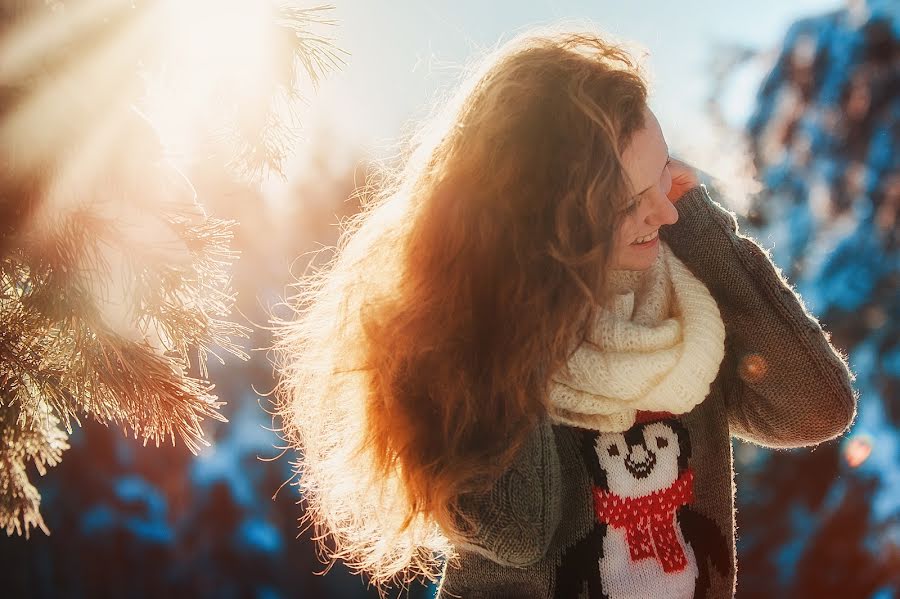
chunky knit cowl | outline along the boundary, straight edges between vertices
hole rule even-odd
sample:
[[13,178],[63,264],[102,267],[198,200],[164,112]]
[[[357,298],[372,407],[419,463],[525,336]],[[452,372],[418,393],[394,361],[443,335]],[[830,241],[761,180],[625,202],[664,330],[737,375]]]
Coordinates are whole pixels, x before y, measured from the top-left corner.
[[644,271],[611,270],[608,274],[608,287],[613,299],[599,309],[587,341],[579,346],[565,367],[554,375],[549,394],[549,411],[551,419],[560,423],[606,432],[621,432],[633,427],[638,410],[680,414],[688,412],[706,398],[724,355],[725,329],[716,303],[707,289],[672,252],[660,238],[658,258],[652,267]]

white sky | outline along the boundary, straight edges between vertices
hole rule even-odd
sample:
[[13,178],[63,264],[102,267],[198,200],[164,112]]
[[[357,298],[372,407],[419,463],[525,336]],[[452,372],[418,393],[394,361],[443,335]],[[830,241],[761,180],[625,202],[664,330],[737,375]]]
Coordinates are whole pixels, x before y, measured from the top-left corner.
[[485,48],[530,25],[565,20],[591,22],[620,39],[632,40],[650,50],[647,64],[654,85],[652,103],[664,126],[678,127],[682,118],[690,120],[703,108],[700,104],[707,89],[705,72],[715,41],[737,42],[760,48],[776,47],[790,23],[802,16],[817,14],[842,6],[842,0],[762,0],[751,2],[727,2],[708,0],[680,0],[674,3],[655,0],[614,1],[534,0],[395,0],[380,2],[369,0],[343,0],[334,4],[338,25],[330,29],[339,47],[350,53],[345,69],[332,75],[319,97],[323,104],[344,109],[339,114],[352,113],[351,120],[364,137],[394,136],[401,121],[424,113],[438,91],[455,81],[461,66]]
[[[737,43],[761,49],[774,49],[781,41],[789,25],[798,18],[823,13],[841,7],[845,0],[758,0],[753,2],[632,0],[396,0],[377,2],[373,0],[337,0],[332,15],[339,23],[323,30],[349,55],[344,69],[331,75],[316,95],[304,120],[304,135],[313,142],[325,135],[332,143],[334,169],[360,155],[351,149],[364,147],[370,155],[381,157],[393,151],[402,127],[409,127],[429,112],[438,97],[457,81],[462,68],[482,51],[528,26],[563,21],[593,24],[619,39],[635,42],[650,52],[644,63],[651,80],[651,106],[657,115],[673,153],[702,163],[711,162],[723,152],[710,146],[709,125],[704,116],[704,102],[710,83],[708,73],[716,42]],[[743,69],[733,80],[723,107],[730,121],[740,124],[748,116],[758,84],[768,65],[761,62]],[[304,169],[306,149],[302,143],[297,150],[295,173]],[[740,167],[725,165],[719,172],[731,172]],[[714,165],[697,164],[714,173]]]

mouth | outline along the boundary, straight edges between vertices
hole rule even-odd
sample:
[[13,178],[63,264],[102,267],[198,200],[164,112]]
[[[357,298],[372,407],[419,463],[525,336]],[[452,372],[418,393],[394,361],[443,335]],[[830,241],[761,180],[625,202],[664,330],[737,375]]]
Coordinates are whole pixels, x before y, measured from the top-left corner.
[[629,473],[631,473],[634,478],[639,480],[648,477],[654,470],[656,463],[656,454],[651,452],[646,457],[644,461],[640,462],[632,461],[630,453],[627,457],[624,464]]
[[658,240],[658,230],[649,235],[642,237],[635,241],[630,245],[641,248],[646,247],[650,247],[656,244]]

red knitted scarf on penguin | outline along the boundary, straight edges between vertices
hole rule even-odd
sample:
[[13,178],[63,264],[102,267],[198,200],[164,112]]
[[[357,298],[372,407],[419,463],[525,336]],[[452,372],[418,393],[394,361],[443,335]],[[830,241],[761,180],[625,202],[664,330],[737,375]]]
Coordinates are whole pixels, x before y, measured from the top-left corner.
[[647,495],[635,498],[623,497],[593,486],[594,505],[597,519],[616,528],[625,528],[632,561],[655,557],[660,563],[666,573],[683,570],[687,564],[687,559],[683,549],[678,540],[675,529],[675,512],[680,506],[693,501],[693,471],[689,468],[667,488],[655,491]]

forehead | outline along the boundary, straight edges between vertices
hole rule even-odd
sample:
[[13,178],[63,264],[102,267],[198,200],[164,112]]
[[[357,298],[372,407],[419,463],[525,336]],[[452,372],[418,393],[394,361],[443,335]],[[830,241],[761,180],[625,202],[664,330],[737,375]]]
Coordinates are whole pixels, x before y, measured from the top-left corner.
[[645,109],[644,114],[644,127],[636,131],[622,155],[625,170],[634,192],[638,193],[654,183],[658,180],[668,154],[668,148],[662,131],[658,121],[652,111]]

